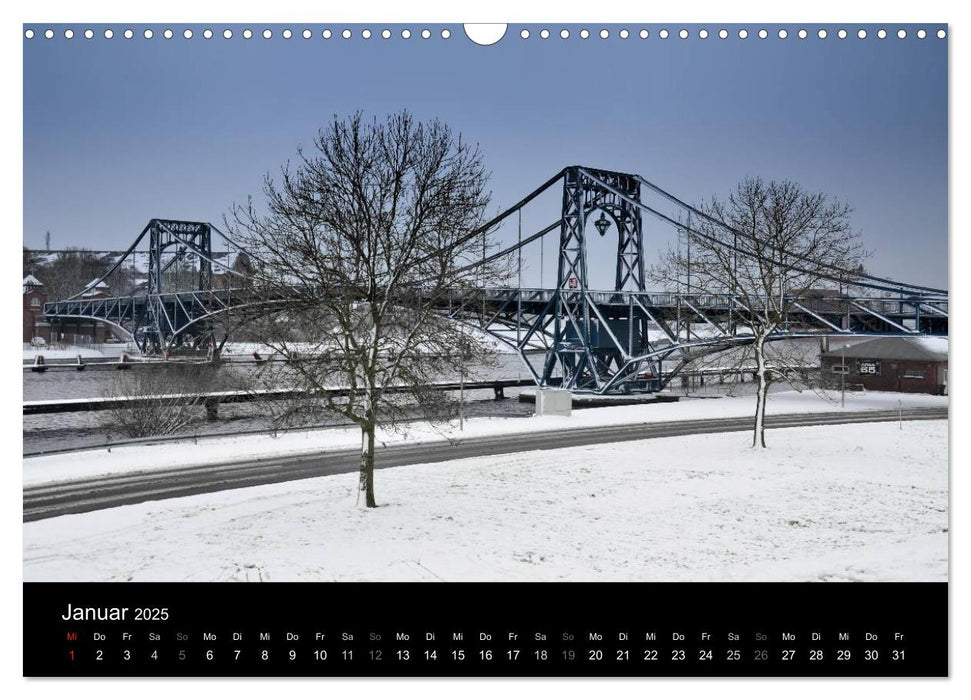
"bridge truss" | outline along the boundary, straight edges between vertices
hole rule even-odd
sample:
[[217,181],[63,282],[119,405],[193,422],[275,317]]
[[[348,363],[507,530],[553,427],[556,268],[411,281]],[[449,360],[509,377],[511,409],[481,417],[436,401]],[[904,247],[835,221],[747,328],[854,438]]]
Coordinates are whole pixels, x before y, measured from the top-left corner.
[[[469,269],[501,257],[517,256],[520,282],[516,287],[484,288],[456,294],[441,303],[441,313],[490,334],[517,352],[538,386],[561,385],[574,391],[598,393],[661,389],[687,365],[701,357],[753,343],[751,312],[738,294],[700,294],[687,290],[650,292],[645,285],[644,215],[676,229],[690,231],[691,216],[706,215],[637,175],[571,165],[468,236],[482,236],[516,215],[543,193],[558,184],[562,187],[560,219],[533,234],[487,256]],[[81,294],[45,305],[47,320],[85,319],[109,323],[137,342],[144,353],[158,352],[211,336],[214,319],[229,310],[259,302],[247,293],[244,276],[217,259],[212,252],[213,233],[239,248],[209,223],[152,219],[126,253],[102,278],[106,281],[147,236],[149,251],[148,283],[142,291],[122,296],[95,298]],[[839,282],[841,289],[785,292],[787,316],[771,340],[859,335],[946,336],[948,331],[948,291],[857,273],[851,279],[836,269],[828,279]],[[522,251],[548,237],[558,237],[555,286],[536,288],[522,285]],[[587,252],[590,235],[604,237],[609,230],[617,235],[614,290],[591,289]],[[165,272],[177,260],[191,260],[196,289],[174,290],[165,287]],[[641,200],[645,190],[669,205],[669,212]],[[213,285],[216,272],[235,284]],[[284,298],[261,303],[287,303]]]
[[[216,290],[213,285],[214,267],[222,265],[214,260],[212,249],[212,233],[217,230],[209,223],[158,219],[151,219],[127,251],[119,257],[104,275],[70,298],[45,305],[45,316],[52,322],[71,320],[99,321],[109,324],[136,343],[144,353],[158,352],[208,337],[212,331],[212,318],[232,305],[232,290]],[[134,258],[143,242],[148,243],[146,280],[124,296],[105,296],[95,293],[101,282],[111,288]]]

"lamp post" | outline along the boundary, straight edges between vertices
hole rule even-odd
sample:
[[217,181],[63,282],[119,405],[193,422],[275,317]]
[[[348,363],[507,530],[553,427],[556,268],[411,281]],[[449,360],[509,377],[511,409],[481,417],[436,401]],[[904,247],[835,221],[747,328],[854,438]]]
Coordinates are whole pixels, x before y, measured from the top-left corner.
[[841,346],[841,374],[840,372],[841,380],[841,408],[845,408],[845,378],[847,369],[845,362],[845,344]]

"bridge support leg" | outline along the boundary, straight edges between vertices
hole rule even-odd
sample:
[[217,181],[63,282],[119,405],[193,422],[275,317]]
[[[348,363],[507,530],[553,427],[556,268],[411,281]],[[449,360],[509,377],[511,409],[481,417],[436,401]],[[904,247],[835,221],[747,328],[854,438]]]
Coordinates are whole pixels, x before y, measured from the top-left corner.
[[494,385],[494,400],[501,400],[506,398],[504,395],[504,387],[501,385]]
[[218,411],[219,401],[216,399],[210,398],[205,400],[206,417],[207,421],[213,422],[218,420]]

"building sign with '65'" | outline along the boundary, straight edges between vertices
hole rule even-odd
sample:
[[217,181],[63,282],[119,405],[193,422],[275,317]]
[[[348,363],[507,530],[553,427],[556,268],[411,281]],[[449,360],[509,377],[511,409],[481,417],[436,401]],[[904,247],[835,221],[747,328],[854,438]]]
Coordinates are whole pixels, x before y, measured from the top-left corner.
[[880,361],[876,360],[857,360],[857,372],[862,375],[879,376],[881,373]]

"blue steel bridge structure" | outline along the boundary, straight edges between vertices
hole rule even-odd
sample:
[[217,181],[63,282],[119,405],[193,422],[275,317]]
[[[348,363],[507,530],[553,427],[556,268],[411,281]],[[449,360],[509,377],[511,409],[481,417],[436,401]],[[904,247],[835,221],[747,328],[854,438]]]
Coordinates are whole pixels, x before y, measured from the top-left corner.
[[[638,175],[571,165],[468,235],[480,236],[518,215],[520,224],[518,240],[468,266],[470,270],[502,258],[516,261],[522,280],[522,253],[548,236],[559,240],[554,287],[480,287],[456,293],[441,301],[441,313],[490,334],[517,352],[538,386],[559,385],[574,391],[603,394],[637,389],[659,390],[696,358],[754,342],[747,309],[739,293],[704,294],[687,288],[670,291],[648,291],[645,274],[645,219],[694,235],[706,235],[689,222],[705,219],[706,214]],[[131,295],[99,298],[83,293],[44,305],[48,321],[86,320],[107,323],[138,344],[143,353],[150,354],[210,337],[219,315],[253,304],[285,304],[287,299],[255,299],[242,271],[228,268],[212,251],[213,238],[220,238],[235,251],[246,252],[210,223],[153,219],[99,281],[109,284],[131,255],[148,253],[148,282]],[[835,268],[821,277],[839,289],[783,290],[788,315],[771,340],[863,335],[946,336],[948,332],[948,291]],[[592,289],[589,284],[587,242],[592,235],[604,236],[610,229],[617,234],[615,282],[612,289]],[[555,187],[561,188],[562,202],[559,218],[524,239],[521,229],[522,210],[539,196]],[[189,291],[166,289],[166,273],[175,265],[185,266],[190,261]],[[779,264],[800,271],[799,259]],[[748,255],[749,247],[734,248],[737,255]],[[710,224],[728,227],[707,217]]]

